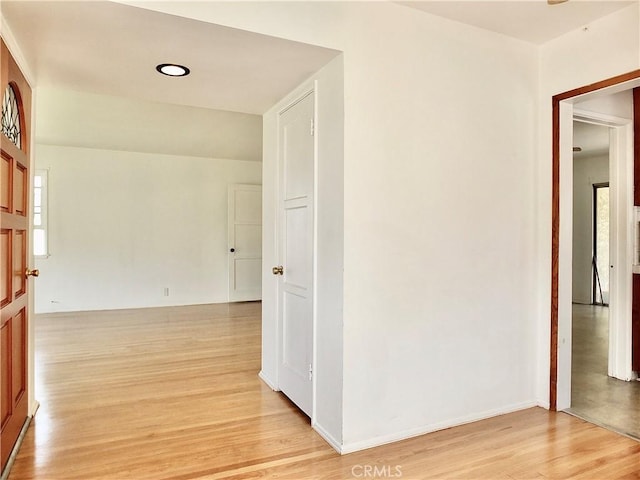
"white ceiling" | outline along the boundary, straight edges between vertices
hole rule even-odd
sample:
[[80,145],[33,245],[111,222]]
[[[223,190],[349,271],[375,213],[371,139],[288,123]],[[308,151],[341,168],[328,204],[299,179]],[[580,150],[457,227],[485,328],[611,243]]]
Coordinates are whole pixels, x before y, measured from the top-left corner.
[[[19,1],[2,0],[0,4],[3,15],[34,72],[38,85],[160,102],[255,114],[262,114],[295,87],[339,53],[332,50],[262,35],[111,2],[97,1]],[[172,78],[158,74],[154,68],[161,63],[181,63],[191,68],[191,74],[183,78]]]
[[439,16],[485,29],[536,44],[542,44],[563,34],[582,27],[597,19],[633,4],[636,1],[600,0],[570,0],[565,3],[551,6],[544,0],[495,0],[491,1],[473,0],[441,0],[427,1],[415,0],[396,2],[407,6]]
[[[38,85],[151,101],[257,114],[261,114],[301,82],[339,53],[333,50],[239,30],[113,2],[97,1],[45,1],[1,0],[2,13],[34,71]],[[403,5],[536,43],[541,43],[633,3],[619,0],[596,1],[573,0],[557,6],[548,6],[545,0],[450,1],[403,1]],[[191,68],[192,74],[183,78],[171,78],[159,75],[155,70],[155,65],[167,62],[181,63]]]

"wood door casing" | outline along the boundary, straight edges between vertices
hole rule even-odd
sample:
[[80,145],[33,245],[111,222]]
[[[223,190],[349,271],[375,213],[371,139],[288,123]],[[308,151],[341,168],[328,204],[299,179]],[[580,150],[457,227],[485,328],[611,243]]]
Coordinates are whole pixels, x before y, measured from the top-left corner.
[[[640,373],[640,274],[633,274],[633,280],[632,303],[632,370]],[[634,206],[640,206],[640,87],[633,89],[633,106],[634,128]]]
[[28,414],[28,329],[29,285],[25,274],[29,257],[29,210],[28,206],[29,190],[29,162],[31,94],[30,88],[5,44],[0,42],[0,96],[4,96],[7,86],[11,85],[17,97],[20,122],[20,149],[4,133],[0,133],[0,365],[0,429],[0,467],[4,468]]

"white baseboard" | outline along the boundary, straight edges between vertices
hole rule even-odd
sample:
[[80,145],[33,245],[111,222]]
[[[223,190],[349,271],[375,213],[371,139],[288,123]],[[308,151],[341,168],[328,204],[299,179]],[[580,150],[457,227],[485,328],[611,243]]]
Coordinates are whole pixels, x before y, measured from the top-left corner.
[[267,378],[263,371],[260,371],[258,375],[261,380],[270,388],[275,391],[280,391],[280,389],[276,386],[274,382]]
[[316,422],[312,422],[312,428],[339,454],[343,454],[342,448],[342,444],[329,433],[319,424]]
[[550,410],[550,404],[549,400],[538,400],[537,405],[538,406],[547,410]]
[[343,444],[340,453],[346,454],[394,442],[403,440],[437,431],[462,425],[534,407],[539,406],[538,401],[528,401],[502,407],[497,409],[481,412],[458,418],[419,427],[395,433],[380,436],[365,440],[347,443]]

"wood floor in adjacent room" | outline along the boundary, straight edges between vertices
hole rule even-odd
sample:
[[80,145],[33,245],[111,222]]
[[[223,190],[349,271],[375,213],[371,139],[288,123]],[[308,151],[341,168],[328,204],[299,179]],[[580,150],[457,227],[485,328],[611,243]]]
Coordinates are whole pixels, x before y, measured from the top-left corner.
[[311,428],[308,420],[280,394],[272,391],[257,378],[260,367],[260,304],[250,303],[35,317],[36,337],[37,396],[42,404],[10,474],[9,480],[148,479],[158,480],[279,478],[284,479],[423,478],[490,479],[571,478],[596,479],[636,478],[640,477],[640,443],[562,413],[555,414],[535,408],[344,456],[337,455]]

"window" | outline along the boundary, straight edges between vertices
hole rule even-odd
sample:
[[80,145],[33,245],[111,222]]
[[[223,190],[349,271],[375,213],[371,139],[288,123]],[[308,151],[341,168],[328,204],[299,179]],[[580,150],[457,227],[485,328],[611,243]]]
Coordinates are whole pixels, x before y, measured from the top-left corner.
[[2,131],[9,139],[14,144],[20,149],[21,147],[21,134],[20,113],[18,101],[15,90],[11,84],[9,84],[5,91],[2,103],[1,125]]
[[36,257],[44,257],[48,256],[47,227],[47,184],[48,170],[36,170],[34,175],[33,190],[33,252]]

